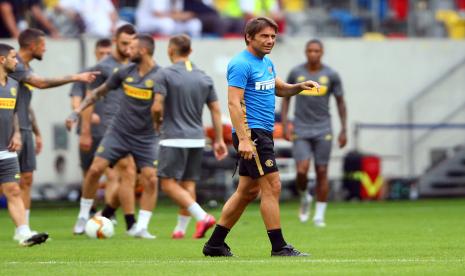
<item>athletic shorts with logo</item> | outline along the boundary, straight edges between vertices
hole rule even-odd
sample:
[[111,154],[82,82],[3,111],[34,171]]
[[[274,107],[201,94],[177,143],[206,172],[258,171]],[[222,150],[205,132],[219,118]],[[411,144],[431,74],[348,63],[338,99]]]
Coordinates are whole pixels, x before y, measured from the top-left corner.
[[100,143],[102,139],[102,137],[92,137],[92,145],[90,150],[86,151],[79,149],[80,163],[81,169],[85,171],[87,171],[90,167],[92,163],[95,156],[95,154]]
[[21,174],[22,173],[27,172],[31,172],[35,170],[36,170],[36,157],[34,140],[32,131],[28,130],[21,130],[21,134],[22,144],[21,150],[18,155],[19,165]]
[[[255,147],[254,152],[254,157],[248,161],[240,156],[239,163],[239,176],[248,176],[254,179],[256,179],[267,174],[278,171],[274,150],[274,143],[273,139],[272,132],[267,131],[262,129],[251,129],[251,139],[254,143]],[[233,144],[237,152],[238,150],[239,141],[236,133],[233,133]]]
[[145,167],[156,167],[158,158],[157,154],[158,138],[154,135],[147,136],[127,135],[110,128],[105,134],[97,150],[96,155],[109,161],[111,167],[115,165],[119,160],[130,154],[132,155],[135,161],[137,168],[141,169]]
[[14,157],[13,158],[1,159],[0,160],[0,184],[15,182],[17,183],[18,182],[20,177],[19,173],[20,173],[19,167],[18,158]]
[[313,156],[314,161],[316,165],[326,165],[329,163],[332,146],[332,133],[327,133],[316,136],[312,138],[298,138],[293,141],[293,156],[296,161],[310,160]]
[[159,151],[158,176],[164,178],[173,178],[180,181],[199,181],[201,177],[201,165],[204,148],[183,148],[164,146],[160,146]]

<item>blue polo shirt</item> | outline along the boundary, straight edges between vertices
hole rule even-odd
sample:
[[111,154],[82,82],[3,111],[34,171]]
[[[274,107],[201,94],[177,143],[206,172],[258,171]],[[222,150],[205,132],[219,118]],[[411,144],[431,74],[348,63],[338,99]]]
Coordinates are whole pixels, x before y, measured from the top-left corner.
[[274,128],[275,94],[275,81],[276,75],[274,66],[268,56],[261,58],[255,56],[247,50],[244,50],[231,60],[228,66],[227,74],[228,86],[244,89],[244,96],[246,123],[246,127],[250,129],[257,128],[272,132]]

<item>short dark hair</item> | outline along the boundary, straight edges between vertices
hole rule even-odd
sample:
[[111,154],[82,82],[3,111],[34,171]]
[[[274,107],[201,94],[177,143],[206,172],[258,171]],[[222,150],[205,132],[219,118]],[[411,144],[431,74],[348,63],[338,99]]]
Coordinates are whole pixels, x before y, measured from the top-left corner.
[[257,17],[259,18],[254,18],[249,20],[246,25],[245,28],[244,33],[244,37],[246,44],[247,45],[248,45],[247,36],[251,37],[252,38],[258,33],[267,27],[270,27],[274,29],[277,34],[278,30],[278,26],[276,22],[272,19],[267,17]]
[[186,56],[190,54],[191,50],[191,40],[189,36],[184,34],[179,34],[181,35],[177,35],[170,38],[169,43],[175,45],[176,49],[176,53],[181,56]]
[[41,37],[45,37],[45,33],[41,30],[33,28],[28,28],[21,32],[19,36],[18,41],[21,49],[22,48],[26,48],[30,46],[32,44],[38,41]]
[[127,34],[132,35],[136,34],[136,30],[134,26],[131,24],[125,24],[116,29],[115,37],[117,38],[123,33]]
[[152,55],[153,55],[155,48],[155,42],[152,36],[148,34],[138,34],[136,37],[137,40],[139,40],[139,43],[142,47],[147,49],[149,54]]
[[318,39],[312,39],[310,40],[306,43],[306,47],[304,48],[306,49],[312,44],[318,44],[322,50],[324,47],[322,41]]
[[11,50],[13,50],[15,49],[11,46],[7,44],[0,43],[0,56],[5,56],[5,57],[9,54]]
[[112,43],[110,39],[106,38],[102,38],[102,39],[97,40],[95,44],[95,48],[107,47],[111,47]]

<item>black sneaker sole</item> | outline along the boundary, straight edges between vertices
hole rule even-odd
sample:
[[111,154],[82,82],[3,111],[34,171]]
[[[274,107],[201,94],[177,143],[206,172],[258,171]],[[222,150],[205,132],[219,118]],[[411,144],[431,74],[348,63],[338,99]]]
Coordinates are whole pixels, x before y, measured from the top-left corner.
[[48,233],[39,233],[35,235],[34,235],[28,239],[23,242],[23,246],[31,247],[32,246],[40,244],[46,242],[46,241],[49,237]]

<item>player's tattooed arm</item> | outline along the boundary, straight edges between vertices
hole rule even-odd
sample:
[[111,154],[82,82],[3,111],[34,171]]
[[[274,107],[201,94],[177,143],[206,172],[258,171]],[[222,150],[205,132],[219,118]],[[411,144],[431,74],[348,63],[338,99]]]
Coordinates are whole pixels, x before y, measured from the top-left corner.
[[40,89],[52,88],[63,85],[73,82],[81,82],[90,83],[94,81],[96,77],[101,72],[95,71],[91,71],[89,72],[85,72],[71,75],[67,76],[52,78],[47,78],[39,76],[35,74],[31,74],[23,81],[29,84]]
[[283,97],[288,97],[293,96],[300,93],[301,91],[306,90],[319,89],[319,84],[316,82],[310,80],[294,84],[290,84],[285,82],[278,77],[275,80],[275,92],[276,96]]
[[31,122],[32,128],[32,130],[35,136],[35,152],[37,156],[40,152],[41,152],[43,143],[42,144],[42,139],[40,129],[39,129],[35,114],[34,110],[30,107],[29,108],[29,117]]
[[161,93],[156,93],[155,96],[154,101],[151,108],[151,113],[153,121],[154,127],[157,131],[159,131],[163,120],[163,114],[164,110],[163,109],[164,101],[164,97]]
[[15,152],[21,150],[22,144],[20,131],[19,120],[17,114],[18,113],[15,113],[13,119],[14,133],[10,141],[10,143],[8,147],[8,150],[11,152]]
[[70,114],[66,120],[66,126],[69,131],[77,120],[78,120],[81,113],[84,110],[106,95],[110,90],[106,83],[105,83],[93,90],[88,94],[86,96],[82,101],[78,108],[77,108]]

